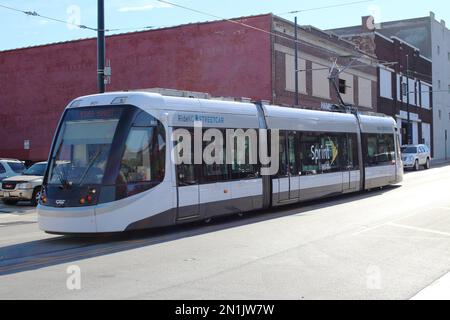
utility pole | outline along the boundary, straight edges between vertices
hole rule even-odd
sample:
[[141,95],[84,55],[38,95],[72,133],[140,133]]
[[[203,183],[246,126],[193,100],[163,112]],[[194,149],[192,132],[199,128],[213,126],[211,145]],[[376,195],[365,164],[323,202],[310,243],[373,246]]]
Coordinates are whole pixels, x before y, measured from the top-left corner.
[[98,27],[97,50],[97,65],[98,89],[99,93],[105,93],[105,61],[106,57],[105,50],[105,30],[104,7],[104,0],[98,0]]
[[407,73],[406,71],[407,77],[407,86],[406,84],[407,90],[406,88],[407,94],[407,134],[408,144],[412,144],[411,129],[410,109],[410,100],[409,75],[410,74],[409,69],[409,54],[406,55],[407,63]]
[[297,106],[299,105],[299,86],[298,75],[299,71],[298,60],[298,26],[297,17],[295,17],[295,32],[294,30],[295,36],[295,83],[295,94],[294,105]]

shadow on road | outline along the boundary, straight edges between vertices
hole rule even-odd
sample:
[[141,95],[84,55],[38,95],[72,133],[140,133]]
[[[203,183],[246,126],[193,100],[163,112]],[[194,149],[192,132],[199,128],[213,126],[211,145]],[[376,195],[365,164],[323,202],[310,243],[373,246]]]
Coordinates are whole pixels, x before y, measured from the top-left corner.
[[28,202],[19,202],[15,205],[7,205],[0,201],[0,214],[3,213],[22,214],[36,209],[37,208],[33,206]]
[[264,211],[247,213],[240,217],[236,215],[216,218],[209,224],[202,222],[164,228],[115,234],[111,234],[88,237],[61,236],[49,239],[32,241],[3,247],[0,248],[0,276],[18,273],[91,258],[154,245],[200,235],[257,223],[294,215],[303,216],[314,210],[379,196],[397,189],[396,185],[374,191],[348,195],[296,204]]

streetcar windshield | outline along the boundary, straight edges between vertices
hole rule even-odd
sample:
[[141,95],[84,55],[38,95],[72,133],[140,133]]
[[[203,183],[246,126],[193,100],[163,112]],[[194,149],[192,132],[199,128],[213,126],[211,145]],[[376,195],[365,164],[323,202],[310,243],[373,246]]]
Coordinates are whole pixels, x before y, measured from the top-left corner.
[[121,112],[121,108],[101,107],[86,110],[80,109],[69,110],[66,114],[56,142],[49,166],[48,184],[56,184],[68,187],[72,185],[93,184],[101,184],[104,174],[112,143],[118,124]]

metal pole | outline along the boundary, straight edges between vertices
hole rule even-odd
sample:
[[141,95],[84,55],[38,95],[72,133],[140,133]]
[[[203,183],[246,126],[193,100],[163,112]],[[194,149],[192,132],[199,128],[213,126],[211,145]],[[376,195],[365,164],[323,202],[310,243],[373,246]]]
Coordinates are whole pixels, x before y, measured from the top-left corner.
[[97,73],[98,77],[98,89],[99,93],[105,93],[105,76],[104,78],[105,62],[106,57],[105,50],[105,30],[104,7],[104,0],[98,0],[98,27],[97,50],[97,58],[98,68]]
[[407,61],[407,91],[407,125],[407,134],[408,144],[412,144],[411,132],[411,128],[410,109],[410,97],[409,78],[409,54],[406,55]]
[[295,17],[295,64],[295,94],[294,105],[297,106],[299,105],[299,87],[298,74],[299,70],[298,63],[298,28],[297,17]]
[[448,158],[448,155],[447,150],[448,152],[447,148],[448,150],[448,136],[447,129],[445,129],[445,160],[449,159]]

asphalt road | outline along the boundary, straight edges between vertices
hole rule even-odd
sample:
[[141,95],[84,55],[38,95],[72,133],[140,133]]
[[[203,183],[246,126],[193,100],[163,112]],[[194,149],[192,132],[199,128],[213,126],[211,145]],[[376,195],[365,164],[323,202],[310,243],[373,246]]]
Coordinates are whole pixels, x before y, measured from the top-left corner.
[[[23,204],[19,208],[0,206],[0,299],[7,299],[215,299],[380,299],[449,298],[450,241],[450,166],[443,166],[427,171],[408,173],[402,187],[394,187],[376,191],[309,203],[256,214],[217,220],[208,225],[201,224],[113,237],[78,239],[47,235],[38,230],[35,210]],[[80,290],[69,290],[67,284],[68,278],[70,288],[81,286]],[[74,269],[76,274],[67,274]],[[81,274],[79,279],[72,276]]]

